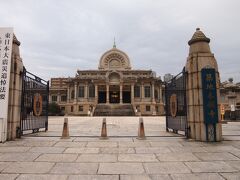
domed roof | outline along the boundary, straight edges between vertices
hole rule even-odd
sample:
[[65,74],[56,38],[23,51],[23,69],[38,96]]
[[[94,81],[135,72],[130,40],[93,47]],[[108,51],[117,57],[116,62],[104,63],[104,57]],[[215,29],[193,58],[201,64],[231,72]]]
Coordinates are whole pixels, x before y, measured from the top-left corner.
[[197,28],[195,33],[193,35],[191,39],[192,40],[189,40],[188,44],[190,45],[196,42],[201,42],[201,41],[209,43],[210,41],[210,39],[206,37],[204,33],[201,31],[200,32],[200,28]]
[[114,69],[131,69],[130,61],[128,55],[122,51],[116,48],[116,45],[114,44],[113,48],[109,50],[102,55],[100,59],[99,65],[99,69],[105,70]]

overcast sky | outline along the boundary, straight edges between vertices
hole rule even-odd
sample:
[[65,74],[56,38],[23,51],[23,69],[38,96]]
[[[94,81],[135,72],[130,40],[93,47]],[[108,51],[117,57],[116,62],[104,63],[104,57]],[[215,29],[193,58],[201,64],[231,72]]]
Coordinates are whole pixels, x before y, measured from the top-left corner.
[[18,39],[21,43],[20,49],[22,59],[27,70],[36,74],[45,79],[49,79],[52,77],[62,77],[75,76],[77,69],[97,69],[100,57],[106,51],[112,48],[114,36],[116,39],[117,48],[127,53],[130,58],[133,69],[152,69],[161,77],[167,73],[176,74],[181,71],[186,62],[189,47],[187,43],[190,39],[195,31],[196,27],[200,27],[207,37],[211,38],[210,47],[218,62],[222,82],[232,76],[235,82],[240,81],[240,9],[240,0],[164,0],[60,0],[0,0],[0,27],[14,27],[14,31]]

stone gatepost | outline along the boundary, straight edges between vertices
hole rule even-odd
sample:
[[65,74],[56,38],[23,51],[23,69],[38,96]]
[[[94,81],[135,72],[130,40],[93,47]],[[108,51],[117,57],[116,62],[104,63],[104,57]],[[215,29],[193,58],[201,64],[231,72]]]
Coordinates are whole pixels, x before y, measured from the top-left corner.
[[[222,125],[220,121],[220,103],[219,99],[220,95],[219,90],[219,85],[220,81],[219,77],[217,61],[214,57],[214,55],[211,51],[209,45],[210,39],[206,37],[202,31],[198,28],[197,28],[191,39],[188,43],[190,47],[189,54],[185,68],[187,73],[187,82],[186,86],[187,90],[186,94],[187,96],[187,107],[188,121],[188,125],[189,133],[188,131],[189,138],[194,139],[198,141],[222,141]],[[202,83],[203,72],[202,71],[207,69],[212,70],[214,76],[215,74],[214,80],[216,80],[216,85],[213,90],[215,90],[216,94],[215,98],[212,100],[216,103],[216,109],[210,113],[208,111],[207,103],[209,107],[209,99],[206,100],[206,93],[202,93],[205,86],[207,85]],[[206,117],[206,113],[213,115],[217,119],[214,124],[210,123],[205,123],[208,121]],[[211,105],[212,108],[215,108],[215,106]]]
[[9,92],[9,99],[7,129],[7,140],[14,140],[17,136],[17,132],[18,128],[20,131],[20,125],[21,105],[21,99],[22,85],[22,81],[23,63],[21,58],[19,49],[20,43],[17,39],[15,35],[14,34],[13,39],[12,51],[11,62],[10,81]]

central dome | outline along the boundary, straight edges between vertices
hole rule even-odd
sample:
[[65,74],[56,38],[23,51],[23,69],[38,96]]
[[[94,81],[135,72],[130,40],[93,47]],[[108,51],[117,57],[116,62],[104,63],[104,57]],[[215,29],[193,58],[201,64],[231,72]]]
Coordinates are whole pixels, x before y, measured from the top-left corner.
[[114,46],[113,48],[106,52],[102,55],[99,64],[99,70],[105,70],[118,69],[122,70],[127,69],[127,70],[131,69],[130,61],[128,55],[122,51],[118,49]]

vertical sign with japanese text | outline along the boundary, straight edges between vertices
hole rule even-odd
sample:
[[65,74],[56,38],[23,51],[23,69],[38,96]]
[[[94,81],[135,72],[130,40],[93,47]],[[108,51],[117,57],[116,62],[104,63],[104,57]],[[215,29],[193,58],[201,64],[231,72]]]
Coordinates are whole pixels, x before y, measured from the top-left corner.
[[201,70],[202,84],[203,102],[204,118],[205,125],[206,124],[216,124],[218,121],[218,112],[217,97],[216,82],[215,69],[203,69]]
[[7,124],[8,106],[9,84],[10,78],[11,58],[12,52],[13,32],[13,28],[0,28],[0,142],[2,142],[6,141],[7,135]]

